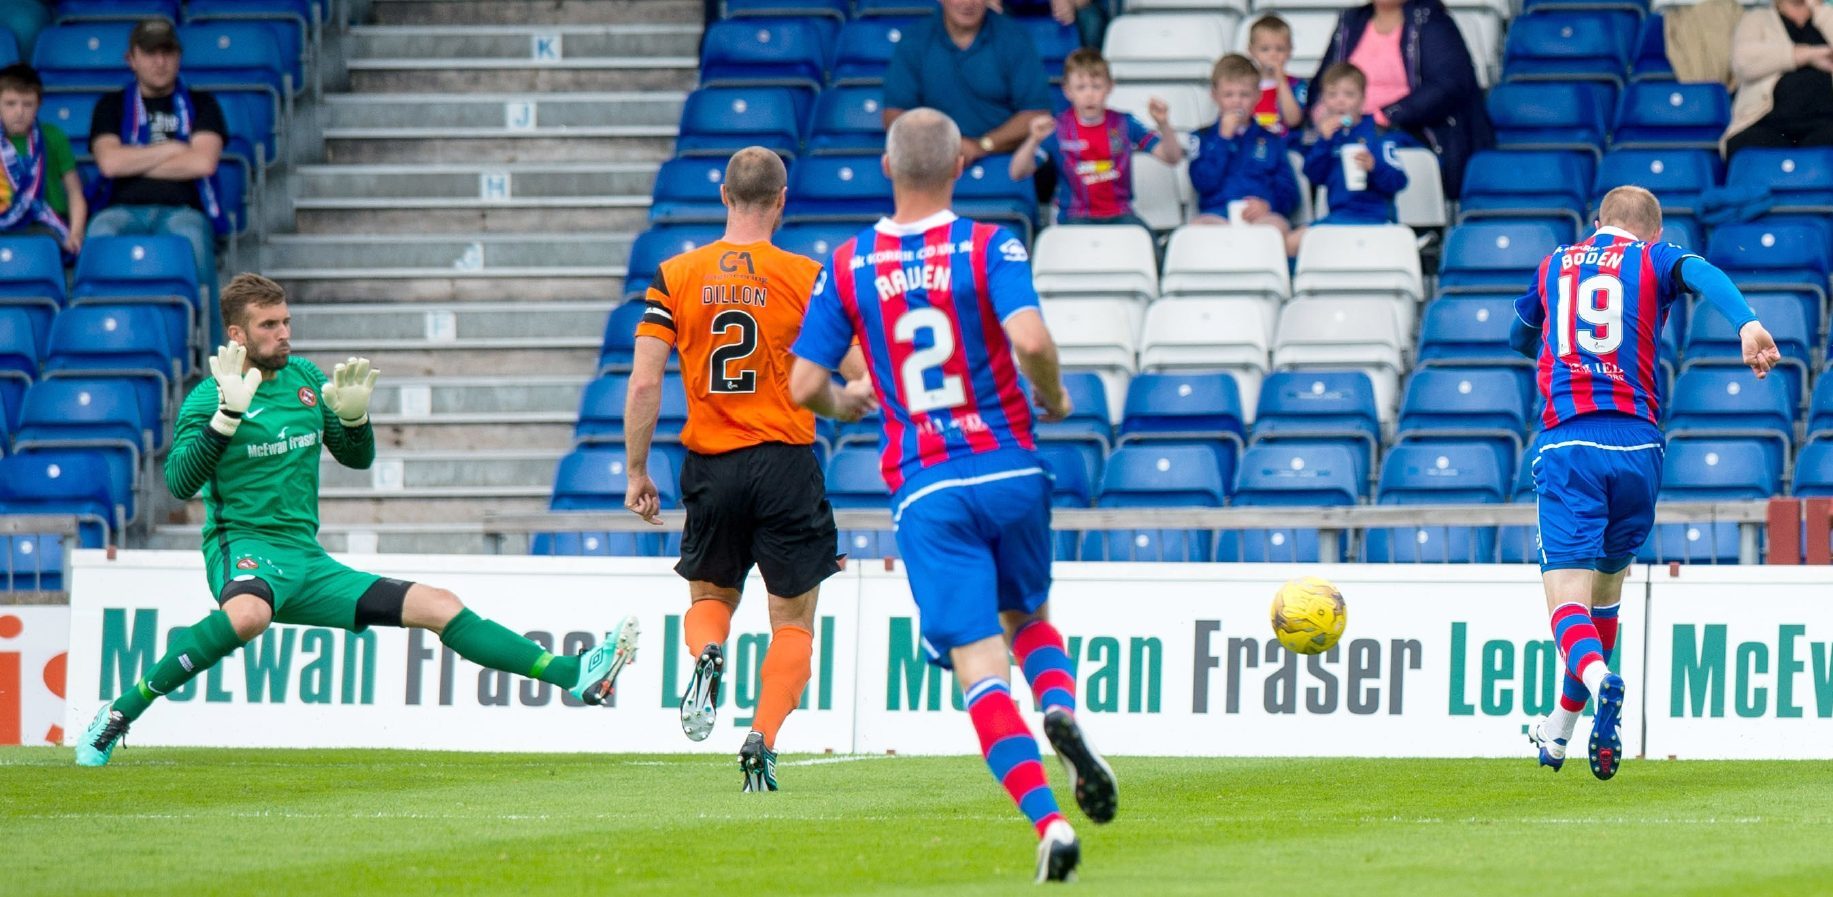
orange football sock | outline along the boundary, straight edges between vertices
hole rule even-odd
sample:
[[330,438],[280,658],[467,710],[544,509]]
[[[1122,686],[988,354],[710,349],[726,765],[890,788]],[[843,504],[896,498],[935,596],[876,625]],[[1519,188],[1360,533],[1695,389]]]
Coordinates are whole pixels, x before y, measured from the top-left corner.
[[693,602],[683,619],[684,636],[690,657],[697,658],[708,644],[724,644],[729,636],[731,626],[732,608],[723,601],[710,599]]
[[797,626],[784,626],[775,630],[760,672],[761,691],[754,718],[753,729],[763,735],[765,745],[773,750],[777,733],[789,714],[797,707],[800,697],[811,677],[812,633],[807,629]]

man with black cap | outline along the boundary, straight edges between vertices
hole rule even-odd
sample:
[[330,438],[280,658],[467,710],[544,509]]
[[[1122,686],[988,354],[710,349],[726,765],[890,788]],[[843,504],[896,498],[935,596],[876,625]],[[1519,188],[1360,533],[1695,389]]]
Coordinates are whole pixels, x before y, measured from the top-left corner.
[[229,233],[230,221],[215,177],[228,133],[220,106],[207,92],[189,90],[178,75],[182,50],[174,25],[165,19],[145,19],[131,33],[126,61],[134,76],[134,83],[97,101],[92,122],[90,145],[102,178],[92,199],[97,211],[89,226],[89,236],[168,234],[180,235],[191,243],[200,281],[208,288],[213,308],[206,309],[202,319],[216,322],[215,239]]

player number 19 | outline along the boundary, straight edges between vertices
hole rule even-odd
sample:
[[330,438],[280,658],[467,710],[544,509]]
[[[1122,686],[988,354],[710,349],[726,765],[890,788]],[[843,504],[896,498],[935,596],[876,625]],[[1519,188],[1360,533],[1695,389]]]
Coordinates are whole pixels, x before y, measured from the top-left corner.
[[914,414],[959,406],[965,402],[965,390],[960,376],[944,375],[938,388],[928,389],[925,383],[925,374],[930,369],[940,367],[954,355],[956,344],[952,323],[946,314],[935,308],[913,308],[897,319],[894,325],[894,337],[898,342],[914,344],[916,336],[920,331],[929,330],[934,344],[926,348],[913,348],[903,363],[900,373],[907,409]]
[[[1623,343],[1623,284],[1617,276],[1606,274],[1596,274],[1573,285],[1574,275],[1562,275],[1558,281],[1558,355],[1563,358],[1576,354],[1572,343],[1575,337],[1579,347],[1593,355],[1605,355],[1616,351]],[[1588,329],[1579,329],[1578,322],[1589,325]]]

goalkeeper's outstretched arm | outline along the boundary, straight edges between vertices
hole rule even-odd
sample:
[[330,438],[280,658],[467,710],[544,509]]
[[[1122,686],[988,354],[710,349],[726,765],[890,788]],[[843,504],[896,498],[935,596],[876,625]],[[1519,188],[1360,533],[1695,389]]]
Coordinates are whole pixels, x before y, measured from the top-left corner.
[[316,372],[316,378],[323,382],[320,391],[323,401],[320,405],[324,423],[325,444],[334,458],[345,467],[360,470],[370,468],[375,458],[374,432],[368,417],[368,407],[379,372],[372,370],[367,358],[351,357],[345,362],[336,364],[330,379],[324,378],[322,371]]
[[262,381],[262,373],[246,364],[245,346],[231,340],[208,359],[211,379],[199,384],[187,397],[181,409],[165,471],[168,490],[178,499],[186,500],[196,494],[215,472],[216,466],[230,442]]

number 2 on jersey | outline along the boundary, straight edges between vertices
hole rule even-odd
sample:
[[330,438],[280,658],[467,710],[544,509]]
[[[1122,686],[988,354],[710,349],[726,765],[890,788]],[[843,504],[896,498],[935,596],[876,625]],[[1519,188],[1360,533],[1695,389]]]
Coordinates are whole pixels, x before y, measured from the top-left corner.
[[[1606,355],[1616,351],[1623,342],[1623,284],[1618,277],[1608,274],[1595,274],[1574,285],[1575,276],[1568,274],[1560,277],[1557,282],[1556,319],[1558,357],[1565,358],[1577,354],[1573,344],[1575,335],[1578,347],[1595,356]],[[1588,326],[1584,329],[1578,326],[1581,322]]]
[[738,340],[718,346],[709,356],[709,393],[748,394],[756,392],[757,372],[751,369],[733,370],[731,366],[750,357],[758,348],[758,324],[750,313],[736,309],[729,309],[718,314],[712,321],[712,332],[717,336],[729,334],[735,328],[738,332]]
[[[900,371],[906,407],[911,414],[918,414],[961,405],[966,401],[964,383],[958,375],[944,375],[938,388],[926,388],[925,373],[944,364],[955,354],[956,340],[952,323],[946,314],[935,308],[911,308],[895,322],[893,336],[898,342],[912,344],[912,351],[905,359]],[[932,334],[932,345],[926,348],[914,348],[917,334],[926,330]]]

